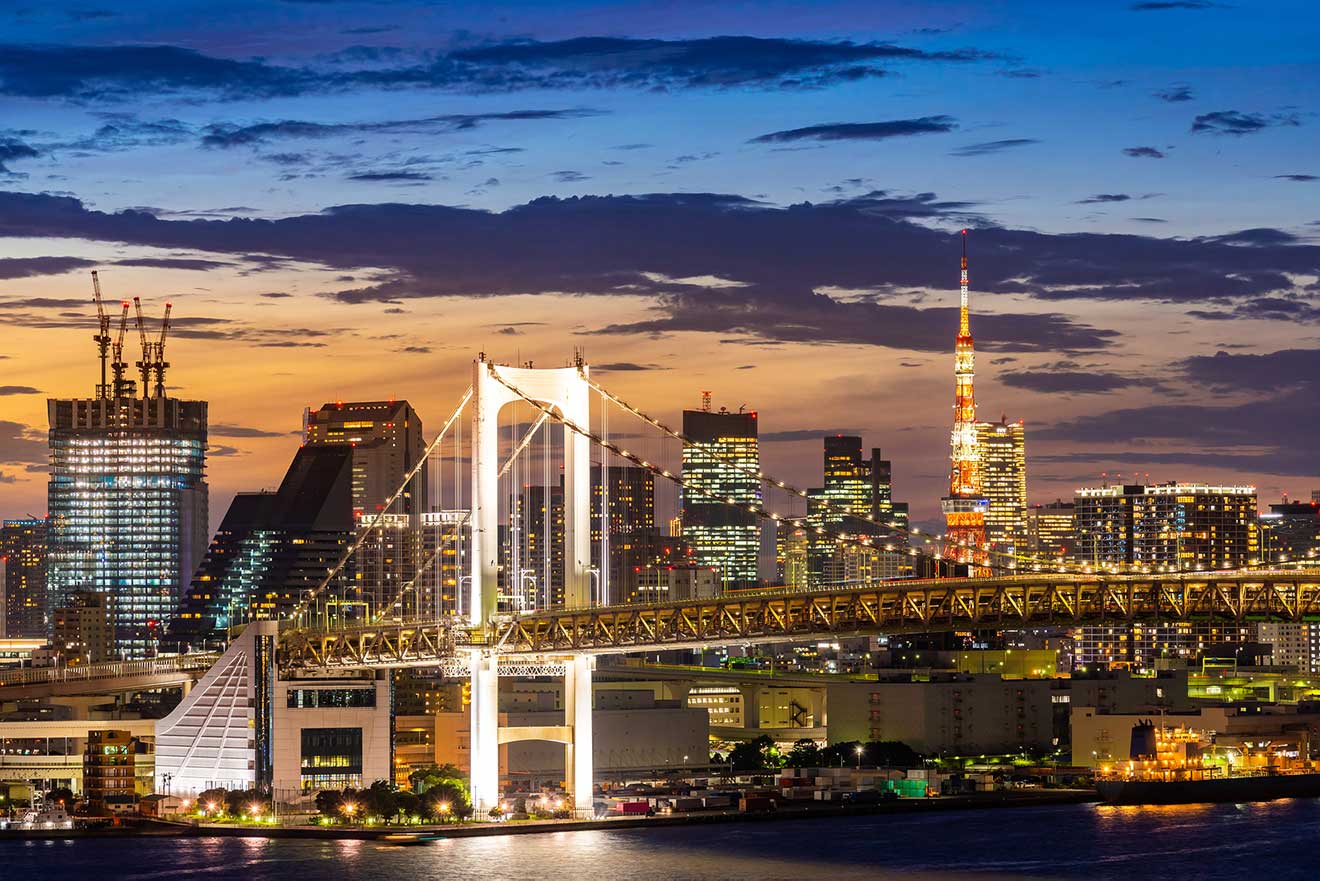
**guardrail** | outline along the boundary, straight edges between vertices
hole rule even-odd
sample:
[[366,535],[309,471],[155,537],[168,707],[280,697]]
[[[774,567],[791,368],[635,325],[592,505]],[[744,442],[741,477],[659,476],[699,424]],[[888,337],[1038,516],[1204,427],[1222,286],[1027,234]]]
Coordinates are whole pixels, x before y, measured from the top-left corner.
[[95,680],[139,676],[163,675],[209,669],[218,659],[220,654],[207,652],[144,660],[107,662],[103,663],[49,667],[30,667],[0,672],[0,688],[22,686],[84,682]]

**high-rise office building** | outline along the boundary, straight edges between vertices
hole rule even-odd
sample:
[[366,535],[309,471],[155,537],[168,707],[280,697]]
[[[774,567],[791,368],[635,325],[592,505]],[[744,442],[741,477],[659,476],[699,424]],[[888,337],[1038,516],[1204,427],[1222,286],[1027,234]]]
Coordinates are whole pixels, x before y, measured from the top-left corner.
[[1166,569],[1193,571],[1239,568],[1258,561],[1260,554],[1256,489],[1249,486],[1218,486],[1172,482],[1153,486],[1125,485],[1078,489],[1074,498],[1078,562],[1097,566],[1133,564],[1154,570]]
[[757,512],[763,499],[757,474],[760,469],[757,412],[713,411],[707,408],[683,411],[683,434],[693,442],[684,445],[682,456],[682,479],[692,489],[684,488],[681,495],[683,538],[696,565],[717,569],[723,589],[754,586],[759,582],[760,528]]
[[[868,539],[877,544],[906,545],[907,505],[894,502],[892,496],[892,464],[881,457],[881,450],[873,447],[870,458],[863,458],[861,437],[837,435],[823,437],[823,486],[808,490],[808,547],[807,578],[811,584],[857,581],[861,572],[888,572],[890,561],[875,565],[859,563],[858,551],[866,551],[848,539]],[[781,529],[777,536],[782,540],[793,539],[794,531]],[[786,558],[787,549],[779,549],[776,557]],[[874,554],[862,554],[869,561]]]
[[121,396],[49,401],[51,468],[48,490],[48,588],[52,607],[66,606],[76,592],[91,591],[110,595],[117,655],[125,659],[148,657],[156,651],[158,642],[206,548],[208,532],[208,488],[204,478],[208,404],[166,397],[163,393],[150,399]]
[[[604,587],[609,595],[599,601],[621,601],[636,597],[637,577],[643,567],[682,562],[681,541],[656,528],[654,475],[647,468],[611,465],[604,469],[608,480],[602,480],[602,466],[593,463],[590,470],[591,497],[590,544],[593,597]],[[516,501],[515,529],[511,532],[509,554],[518,561],[520,592],[513,589],[514,579],[507,579],[509,600],[524,603],[563,605],[564,534],[563,480],[548,491],[541,485],[524,486]],[[608,503],[608,540],[602,543],[602,505]],[[608,549],[609,569],[601,574],[602,544]]]
[[3,601],[0,605],[0,636],[38,638],[48,636],[47,617],[47,520],[38,518],[4,520],[0,527],[0,586],[3,590]]
[[1025,448],[1025,428],[1022,421],[1008,423],[1006,417],[997,422],[980,422],[976,424],[977,442],[979,453],[982,492],[988,503],[984,516],[986,538],[996,550],[1013,554],[1025,543],[1027,529],[1026,518],[1027,482]]
[[111,660],[116,652],[116,630],[114,626],[113,599],[108,593],[87,591],[74,594],[65,605],[53,609],[51,644],[62,664],[71,665],[99,663]]
[[224,638],[231,627],[251,621],[277,618],[296,608],[309,591],[317,589],[361,532],[375,526],[325,591],[324,614],[339,620],[360,620],[376,615],[404,614],[437,607],[437,579],[455,578],[451,563],[419,573],[429,551],[462,553],[450,544],[439,547],[440,521],[426,520],[427,474],[423,466],[393,505],[385,505],[425,453],[422,422],[407,400],[382,402],[335,402],[304,414],[304,439],[276,492],[238,493],[226,514],[170,628],[171,638],[190,643]]
[[[356,520],[376,514],[402,483],[407,474],[424,457],[426,446],[420,419],[407,400],[399,401],[343,402],[327,403],[317,410],[306,412],[304,418],[304,444],[309,446],[328,445],[350,445],[353,451],[352,476],[352,510]],[[427,489],[426,470],[424,466],[388,513],[415,515],[427,510]]]
[[1030,506],[1026,513],[1027,548],[1032,555],[1038,558],[1069,561],[1073,558],[1075,547],[1074,502],[1060,499],[1050,503]]

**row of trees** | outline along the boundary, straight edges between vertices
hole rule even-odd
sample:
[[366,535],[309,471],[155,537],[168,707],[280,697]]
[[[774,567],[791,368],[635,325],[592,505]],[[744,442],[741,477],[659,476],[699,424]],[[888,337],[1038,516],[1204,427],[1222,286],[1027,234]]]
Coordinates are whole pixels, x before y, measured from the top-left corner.
[[409,776],[410,790],[401,790],[390,781],[376,781],[365,789],[323,790],[317,793],[315,802],[318,811],[324,818],[349,821],[372,819],[389,824],[401,818],[419,817],[434,822],[460,821],[471,816],[472,808],[467,784],[461,772],[451,764],[417,769]]
[[755,740],[739,744],[732,748],[727,756],[712,755],[712,765],[729,765],[735,771],[777,770],[783,768],[838,767],[848,764],[910,768],[921,764],[922,756],[900,741],[841,742],[821,748],[810,738],[799,739],[787,753],[781,751],[769,736],[761,736]]

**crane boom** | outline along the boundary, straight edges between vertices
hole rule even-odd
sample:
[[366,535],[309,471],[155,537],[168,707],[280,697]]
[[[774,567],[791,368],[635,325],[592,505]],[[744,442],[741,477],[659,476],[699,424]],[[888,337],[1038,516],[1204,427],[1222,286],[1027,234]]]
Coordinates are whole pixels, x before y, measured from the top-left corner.
[[98,345],[98,349],[100,364],[100,383],[97,388],[97,398],[108,398],[110,393],[107,381],[107,363],[110,344],[109,328],[110,324],[110,318],[104,308],[98,272],[93,270],[91,274],[94,292],[94,300],[97,311],[99,332],[92,337]]
[[173,303],[167,302],[165,308],[158,340],[154,345],[152,364],[156,376],[154,396],[165,398],[165,376],[166,370],[170,365],[165,359],[165,344],[170,325],[170,316]]
[[136,324],[140,338],[142,350],[142,360],[138,361],[135,366],[139,369],[142,380],[142,389],[144,398],[149,394],[151,375],[152,349],[147,337],[140,299],[135,295],[133,302],[136,313]]
[[125,300],[121,302],[121,315],[117,338],[113,344],[113,359],[111,364],[113,373],[113,396],[117,398],[132,395],[133,382],[125,378],[127,364],[123,361],[123,348],[128,322],[130,307],[129,301]]

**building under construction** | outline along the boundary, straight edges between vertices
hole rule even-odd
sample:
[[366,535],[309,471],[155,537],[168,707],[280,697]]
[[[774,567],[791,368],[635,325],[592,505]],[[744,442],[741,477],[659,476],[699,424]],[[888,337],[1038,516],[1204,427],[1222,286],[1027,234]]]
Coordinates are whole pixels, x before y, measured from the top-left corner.
[[129,660],[153,655],[161,634],[206,549],[208,536],[208,490],[204,472],[207,441],[207,403],[175,399],[167,395],[165,349],[169,326],[169,304],[159,326],[150,330],[137,297],[134,320],[143,355],[134,365],[141,383],[131,378],[124,351],[131,306],[122,301],[116,337],[111,337],[112,321],[104,309],[98,277],[92,275],[100,331],[94,335],[100,361],[99,381],[91,398],[48,399],[51,470],[48,491],[48,581],[51,607],[64,606],[78,592],[107,593],[116,655]]

